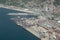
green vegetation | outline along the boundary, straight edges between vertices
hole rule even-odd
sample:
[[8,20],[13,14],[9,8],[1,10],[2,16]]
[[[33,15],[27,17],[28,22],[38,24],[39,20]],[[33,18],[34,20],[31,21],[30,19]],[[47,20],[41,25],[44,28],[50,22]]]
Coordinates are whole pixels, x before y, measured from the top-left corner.
[[32,1],[30,0],[0,0],[0,4],[12,5],[15,6],[22,6],[28,2],[28,1]]
[[55,0],[54,4],[55,6],[60,5],[60,0]]
[[55,13],[51,14],[55,16],[53,17],[59,17],[60,15],[60,13]]
[[[0,0],[0,4],[2,4],[14,6],[26,8],[34,8],[32,7],[36,8],[40,8],[40,4],[45,1],[47,0]],[[43,8],[43,5],[42,6]]]
[[47,1],[45,0],[41,0],[41,2]]

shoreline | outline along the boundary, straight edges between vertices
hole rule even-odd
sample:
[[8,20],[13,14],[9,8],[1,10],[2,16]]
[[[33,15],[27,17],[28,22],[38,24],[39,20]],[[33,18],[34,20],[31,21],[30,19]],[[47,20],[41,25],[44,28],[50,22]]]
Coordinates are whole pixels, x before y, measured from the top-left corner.
[[25,12],[34,13],[36,12],[30,10],[26,8],[23,8],[14,6],[10,6],[2,4],[0,4],[0,7],[3,8],[14,10]]
[[[4,5],[0,4],[0,7],[3,8],[14,10],[25,12],[34,13],[34,12],[29,10],[29,9],[20,8],[13,6]],[[36,32],[34,32],[36,31],[30,28],[24,28],[24,25],[16,23],[17,25],[22,26],[23,26],[24,30],[25,29],[34,35],[40,39],[39,37],[40,37],[38,33]]]
[[[15,7],[16,6],[11,6],[0,4],[0,7],[3,8],[14,10],[25,12],[34,13],[36,12],[31,11],[28,9]],[[34,35],[39,38],[39,34],[36,32],[34,32],[36,31],[30,28],[24,28],[24,25],[16,23],[17,25],[22,26],[23,26],[24,30],[25,29]]]
[[30,28],[24,27],[24,25],[20,24],[17,20],[16,24],[19,26],[21,26],[28,31],[40,39],[40,37],[38,33],[34,30]]

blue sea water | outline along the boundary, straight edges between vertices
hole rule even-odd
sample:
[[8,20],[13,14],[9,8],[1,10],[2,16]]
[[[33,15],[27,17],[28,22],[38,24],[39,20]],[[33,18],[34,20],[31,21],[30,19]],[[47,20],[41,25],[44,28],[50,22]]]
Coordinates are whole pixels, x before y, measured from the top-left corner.
[[18,25],[9,19],[11,18],[7,15],[5,14],[11,13],[15,13],[13,12],[17,13],[21,13],[20,12],[13,10],[6,9],[4,8],[0,8],[0,40],[39,40],[39,38],[38,38],[26,30],[20,26],[18,26]]

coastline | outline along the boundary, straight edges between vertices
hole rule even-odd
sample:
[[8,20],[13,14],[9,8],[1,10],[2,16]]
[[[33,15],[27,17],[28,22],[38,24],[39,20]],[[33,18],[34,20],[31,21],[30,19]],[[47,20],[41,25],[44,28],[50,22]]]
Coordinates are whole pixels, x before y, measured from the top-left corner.
[[13,6],[3,5],[5,4],[0,4],[0,7],[3,8],[14,10],[20,11],[24,12],[35,13],[34,11],[24,8]]
[[[46,38],[41,38],[40,34],[38,33],[40,32],[35,32],[37,31],[31,28],[26,27],[17,21],[15,21],[17,25],[21,26],[28,31],[34,35],[38,38],[42,40],[49,40],[48,37],[49,39],[49,34],[48,33],[44,34],[46,35]],[[46,33],[48,30],[46,31],[47,30],[41,27],[38,27],[38,30],[42,30],[43,32],[43,29]]]
[[[15,7],[16,6],[11,6],[0,4],[0,7],[3,8],[14,10],[25,12],[34,13],[36,12],[31,11],[28,9]],[[16,23],[17,25],[22,26],[23,26],[24,30],[25,29],[34,35],[39,38],[40,37],[38,33],[36,32],[34,32],[36,31],[30,28],[24,28],[24,25]]]
[[34,30],[30,28],[24,27],[25,26],[21,24],[17,21],[16,20],[16,24],[23,27],[25,29],[34,35],[40,39],[40,37],[38,33]]

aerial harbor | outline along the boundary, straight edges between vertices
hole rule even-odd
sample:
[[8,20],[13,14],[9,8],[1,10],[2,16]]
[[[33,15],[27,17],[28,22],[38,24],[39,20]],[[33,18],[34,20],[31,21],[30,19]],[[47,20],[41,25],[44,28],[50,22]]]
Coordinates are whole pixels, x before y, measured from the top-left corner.
[[[12,12],[5,14],[10,17],[9,19],[15,23],[17,25],[23,28],[38,38],[38,39],[35,40],[39,40],[60,40],[60,0],[24,0],[26,1],[22,0],[14,0],[16,1],[12,0],[14,1],[10,0],[5,0],[3,1],[5,2],[1,1],[0,6],[0,8],[4,8],[12,10],[19,11],[18,13],[16,12]],[[36,39],[32,39],[34,40]],[[3,3],[2,4],[2,2],[3,2]],[[26,33],[26,35],[27,35],[27,34]],[[26,38],[26,40],[27,40],[27,39]]]

